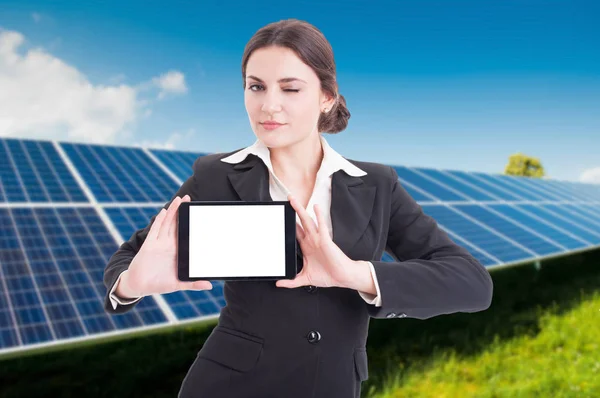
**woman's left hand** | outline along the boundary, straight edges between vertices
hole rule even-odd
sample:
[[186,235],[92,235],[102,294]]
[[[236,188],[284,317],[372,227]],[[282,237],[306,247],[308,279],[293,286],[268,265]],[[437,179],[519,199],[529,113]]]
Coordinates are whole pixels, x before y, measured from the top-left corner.
[[317,204],[313,205],[318,224],[318,227],[302,205],[290,194],[287,198],[300,217],[302,227],[296,223],[296,230],[303,256],[303,267],[294,280],[280,280],[275,283],[277,287],[294,288],[307,285],[313,285],[319,287],[345,287],[347,281],[354,266],[354,261],[344,254],[342,250],[334,243],[329,234],[323,214]]

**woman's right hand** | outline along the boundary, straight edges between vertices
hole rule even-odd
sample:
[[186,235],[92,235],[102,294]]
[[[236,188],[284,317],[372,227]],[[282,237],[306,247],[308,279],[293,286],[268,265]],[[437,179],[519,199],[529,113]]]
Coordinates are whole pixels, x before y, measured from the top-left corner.
[[117,296],[127,298],[169,293],[180,290],[205,290],[212,289],[212,283],[208,281],[202,281],[184,282],[179,280],[177,276],[177,213],[180,203],[191,200],[188,194],[181,198],[176,196],[169,206],[168,210],[162,209],[156,217],[143,244],[128,268],[123,274],[115,292]]

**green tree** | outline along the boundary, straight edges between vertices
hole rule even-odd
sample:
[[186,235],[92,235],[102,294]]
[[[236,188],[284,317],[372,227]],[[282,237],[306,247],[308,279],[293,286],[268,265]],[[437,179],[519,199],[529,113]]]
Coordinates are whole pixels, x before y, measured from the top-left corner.
[[509,156],[509,161],[505,169],[505,174],[509,175],[541,178],[545,175],[543,167],[539,159],[537,158],[531,157],[521,153],[517,153]]

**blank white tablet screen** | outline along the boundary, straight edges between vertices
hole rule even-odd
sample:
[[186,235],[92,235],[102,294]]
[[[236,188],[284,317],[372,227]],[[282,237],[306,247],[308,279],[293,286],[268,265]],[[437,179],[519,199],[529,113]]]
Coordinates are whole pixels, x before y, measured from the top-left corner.
[[189,206],[189,277],[237,277],[260,276],[285,276],[285,205],[202,205],[204,206]]

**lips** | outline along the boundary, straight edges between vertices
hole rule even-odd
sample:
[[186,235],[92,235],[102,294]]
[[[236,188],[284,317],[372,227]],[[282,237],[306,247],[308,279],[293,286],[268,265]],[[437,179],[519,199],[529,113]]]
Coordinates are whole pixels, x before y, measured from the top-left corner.
[[267,130],[273,130],[277,129],[282,126],[284,125],[276,122],[275,123],[271,122],[272,123],[262,123],[263,128]]

